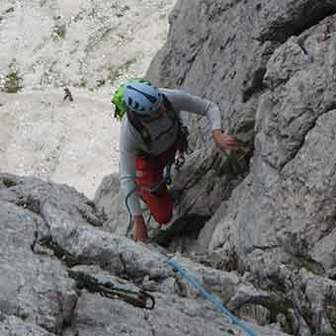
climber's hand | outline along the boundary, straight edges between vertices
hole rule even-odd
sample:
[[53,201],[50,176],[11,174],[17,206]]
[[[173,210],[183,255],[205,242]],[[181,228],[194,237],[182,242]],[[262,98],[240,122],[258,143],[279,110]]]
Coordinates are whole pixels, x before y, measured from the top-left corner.
[[142,215],[137,215],[139,216],[134,216],[133,221],[133,238],[135,241],[139,241],[144,242],[146,241],[148,237],[147,234],[147,229],[144,218]]
[[219,130],[216,130],[212,131],[213,138],[216,145],[218,147],[223,151],[228,150],[236,151],[240,149],[240,146],[238,142],[233,136],[223,133],[223,131],[218,129]]

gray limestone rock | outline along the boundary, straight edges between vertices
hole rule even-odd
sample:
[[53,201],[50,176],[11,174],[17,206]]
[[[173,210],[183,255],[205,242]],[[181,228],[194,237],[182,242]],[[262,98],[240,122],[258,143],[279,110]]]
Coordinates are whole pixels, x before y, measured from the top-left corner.
[[[0,223],[3,230],[1,237],[0,270],[0,331],[7,336],[17,333],[33,333],[37,335],[100,335],[104,336],[116,332],[128,335],[146,335],[160,332],[166,335],[202,335],[206,334],[221,335],[229,332],[234,335],[239,335],[239,327],[231,325],[226,317],[216,310],[212,304],[201,297],[199,292],[193,288],[167,264],[168,258],[164,250],[152,244],[138,244],[122,236],[111,233],[109,229],[101,225],[101,216],[92,202],[72,188],[65,185],[48,183],[33,177],[20,177],[8,174],[0,174]],[[245,298],[257,298],[265,295],[235,272],[228,272],[217,270],[182,257],[176,256],[176,261],[203,285],[218,296],[224,303],[230,305],[237,313],[253,301]],[[92,287],[83,287],[79,281],[78,274],[85,274],[103,284],[110,282],[117,288],[127,289],[136,293],[143,289],[155,298],[156,304],[153,312],[131,305],[131,301],[119,296],[113,298],[103,297],[92,291]],[[267,328],[258,327],[255,323],[250,327],[258,329],[258,335],[271,335]],[[273,335],[285,335],[280,332]]]
[[[186,256],[176,256],[176,260],[207,288],[214,293],[240,318],[249,320],[258,335],[318,335],[336,330],[336,259],[335,200],[336,148],[336,81],[335,70],[336,50],[336,1],[296,0],[247,1],[231,0],[217,2],[206,0],[184,1],[180,0],[170,16],[171,30],[166,44],[152,63],[147,75],[161,86],[179,87],[217,102],[223,111],[222,120],[225,129],[240,138],[244,150],[236,155],[225,155],[214,150],[205,120],[189,116],[183,120],[191,130],[190,145],[194,151],[175,180],[174,193],[179,203],[177,214],[185,225],[197,224],[197,235],[188,228],[169,238],[174,249],[182,249]],[[32,333],[39,336],[109,335],[113,333],[129,335],[205,335],[240,334],[239,328],[234,326],[180,276],[167,266],[166,251],[155,244],[138,244],[124,237],[127,214],[122,207],[116,179],[113,175],[104,181],[93,202],[71,187],[42,181],[37,178],[0,174],[0,224],[2,229],[0,255],[0,333],[6,335]],[[86,272],[91,276],[108,277],[115,283],[150,292],[156,299],[156,309],[148,312],[117,299],[111,300],[78,288],[75,281],[69,276],[69,270]],[[63,85],[71,69],[72,85],[80,85],[82,79],[90,81],[89,87],[97,86],[97,69],[107,63],[91,64],[84,49],[84,63],[70,62],[70,70],[51,62],[48,69],[37,68],[36,76],[31,78],[33,88],[41,79],[43,85]],[[86,9],[68,22],[49,15],[54,9],[41,2],[48,14],[44,23],[47,28],[56,21],[51,34],[57,41],[45,41],[53,45],[66,36],[72,36],[69,30],[87,14]],[[131,8],[117,6],[92,19],[99,26],[95,35],[82,44],[91,48],[110,32],[108,13],[114,12],[117,18],[126,17]],[[13,72],[24,55],[11,64],[11,77],[0,78],[2,88],[14,79],[17,90],[21,85],[21,74]],[[8,18],[21,8],[12,6],[1,12],[0,24],[10,24]],[[100,13],[108,4],[98,1]],[[30,13],[37,13],[36,4],[30,8]],[[23,83],[26,87],[30,76],[24,76]],[[82,47],[77,45],[74,51],[81,52]],[[34,24],[32,38],[37,31]],[[200,221],[209,217],[207,224]]]
[[[227,160],[211,149],[211,140],[207,135],[206,122],[197,118],[185,120],[191,130],[191,143],[198,159],[187,165],[177,178],[177,188],[182,190],[179,208],[181,216],[186,213],[203,214],[205,210],[211,217],[189,249],[189,253],[209,250],[223,258],[217,266],[249,273],[254,284],[261,289],[275,289],[280,298],[274,307],[264,302],[261,306],[270,308],[272,320],[292,334],[309,335],[336,330],[334,319],[335,303],[327,304],[334,295],[335,244],[335,127],[336,118],[335,73],[336,3],[332,1],[224,1],[220,3],[200,0],[192,3],[180,0],[171,15],[171,27],[169,37],[164,47],[152,62],[147,75],[161,85],[179,87],[217,102],[222,110],[223,128],[244,140],[245,148],[250,151],[241,169],[234,174],[227,169]],[[328,289],[319,293],[318,299],[311,291],[312,283],[321,285],[325,282],[329,284]],[[315,279],[309,281],[301,273],[305,271]],[[268,312],[261,309],[260,314],[266,319]],[[203,209],[199,200],[205,200]]]

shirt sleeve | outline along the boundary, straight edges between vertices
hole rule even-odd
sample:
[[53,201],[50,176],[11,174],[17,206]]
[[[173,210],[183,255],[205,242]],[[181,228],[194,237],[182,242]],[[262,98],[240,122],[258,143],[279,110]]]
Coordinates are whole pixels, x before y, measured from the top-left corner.
[[136,189],[136,184],[135,180],[136,174],[136,169],[135,165],[136,159],[135,151],[132,145],[131,141],[132,137],[127,133],[130,133],[124,122],[121,128],[120,137],[120,155],[119,170],[120,188],[132,216],[140,215],[142,212],[140,205],[140,201]]
[[222,129],[221,114],[218,105],[209,100],[201,98],[197,96],[191,94],[185,91],[181,90],[161,89],[162,91],[167,97],[173,106],[177,111],[185,111],[205,116],[207,116],[210,126],[210,130]]

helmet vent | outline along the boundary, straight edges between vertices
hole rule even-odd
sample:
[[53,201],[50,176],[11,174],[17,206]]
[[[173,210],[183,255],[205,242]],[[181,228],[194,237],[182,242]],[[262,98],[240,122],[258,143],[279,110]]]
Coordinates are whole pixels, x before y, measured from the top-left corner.
[[132,83],[127,84],[124,94],[124,99],[126,104],[128,108],[133,110],[142,114],[147,114],[151,112],[156,110],[160,105],[162,101],[162,95],[157,87],[152,84],[147,82],[145,83],[132,82]]

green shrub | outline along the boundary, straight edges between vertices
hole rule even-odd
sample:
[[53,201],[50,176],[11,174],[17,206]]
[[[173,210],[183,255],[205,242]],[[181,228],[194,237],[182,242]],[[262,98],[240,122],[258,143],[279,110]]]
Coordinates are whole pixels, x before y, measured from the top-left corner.
[[17,74],[19,73],[15,71],[10,73],[6,76],[4,86],[3,91],[9,93],[16,93],[22,89],[22,78]]
[[66,34],[66,25],[64,24],[60,24],[62,25],[56,25],[54,28],[54,30],[55,38],[57,35],[58,39],[64,39]]

